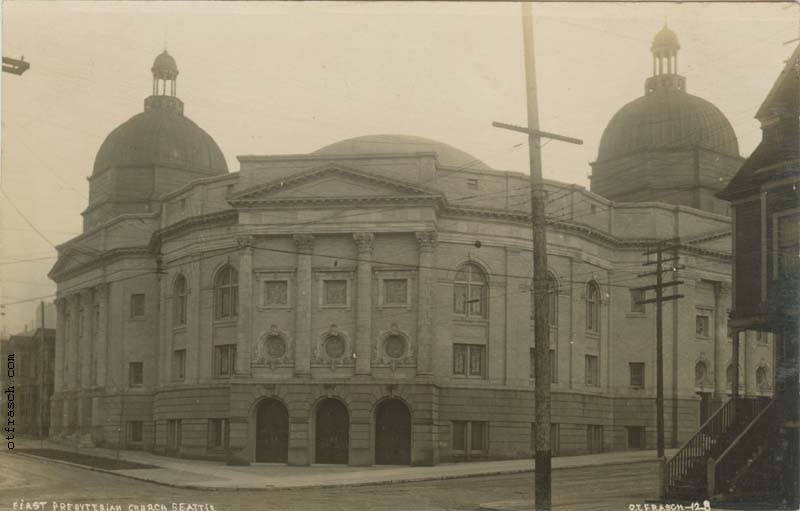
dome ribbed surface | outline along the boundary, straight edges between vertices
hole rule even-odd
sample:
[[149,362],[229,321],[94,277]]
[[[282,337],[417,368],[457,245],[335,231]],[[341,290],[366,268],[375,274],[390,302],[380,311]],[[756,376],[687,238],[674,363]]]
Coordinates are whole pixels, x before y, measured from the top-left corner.
[[397,153],[436,152],[439,165],[461,169],[492,170],[489,166],[479,159],[461,150],[447,144],[426,138],[408,135],[368,135],[341,140],[313,152],[317,154],[374,154]]
[[93,173],[97,174],[111,167],[150,167],[156,165],[171,166],[193,170],[212,175],[228,173],[228,169],[223,153],[212,137],[188,118],[171,110],[155,108],[136,115],[111,132],[100,147],[95,160]]
[[680,48],[678,38],[675,32],[665,26],[655,36],[652,44],[652,48],[663,47],[668,47],[676,49],[676,50]]
[[598,161],[608,160],[635,152],[660,149],[685,149],[697,146],[733,156],[739,155],[737,138],[731,124],[720,110],[710,102],[682,91],[673,89],[662,89],[634,100],[623,107],[614,115],[602,135],[598,153]]

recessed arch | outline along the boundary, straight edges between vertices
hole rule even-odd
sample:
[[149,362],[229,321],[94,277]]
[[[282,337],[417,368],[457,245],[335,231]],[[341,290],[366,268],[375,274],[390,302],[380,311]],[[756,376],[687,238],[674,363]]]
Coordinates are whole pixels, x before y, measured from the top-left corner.
[[586,330],[592,333],[599,334],[601,330],[600,326],[601,316],[601,293],[599,284],[594,280],[590,280],[586,286]]
[[288,448],[289,428],[288,409],[282,401],[274,398],[264,398],[256,404],[256,443],[255,462],[287,463],[288,459]]
[[238,271],[232,264],[227,263],[218,268],[213,277],[214,300],[214,319],[220,320],[237,318],[238,312]]
[[314,462],[322,464],[347,464],[349,460],[349,426],[350,422],[348,408],[344,402],[336,398],[327,397],[320,400],[316,405],[314,414],[315,424]]
[[388,398],[379,401],[375,407],[375,464],[404,465],[411,465],[411,435],[412,425],[410,409],[403,400],[395,398]]

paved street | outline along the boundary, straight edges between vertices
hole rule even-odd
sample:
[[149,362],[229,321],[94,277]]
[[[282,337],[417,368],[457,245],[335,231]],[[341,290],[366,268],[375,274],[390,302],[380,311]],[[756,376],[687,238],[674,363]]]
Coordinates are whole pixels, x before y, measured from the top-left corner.
[[[123,510],[128,511],[130,504],[165,504],[169,510],[172,503],[213,504],[216,510],[347,510],[362,509],[395,511],[410,510],[476,510],[481,503],[505,500],[532,499],[533,473],[371,486],[253,491],[210,491],[177,489],[49,462],[3,453],[0,457],[0,510],[13,509],[14,500],[47,501],[48,510],[52,509],[51,501],[121,505]],[[633,464],[561,469],[554,472],[554,502],[557,509],[588,510],[627,510],[630,503],[640,503],[653,496],[656,490],[655,463],[635,463]]]

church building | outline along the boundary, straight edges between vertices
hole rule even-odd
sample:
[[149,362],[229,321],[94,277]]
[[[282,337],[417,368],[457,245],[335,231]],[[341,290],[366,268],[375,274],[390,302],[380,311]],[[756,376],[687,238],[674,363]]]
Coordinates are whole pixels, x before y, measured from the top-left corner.
[[[82,234],[59,246],[59,258],[49,275],[58,284],[55,392],[52,401],[50,436],[63,440],[239,463],[255,462],[430,465],[448,461],[531,457],[534,423],[531,237],[528,175],[522,172],[499,170],[448,144],[409,135],[368,135],[340,141],[307,154],[241,155],[238,172],[229,172],[222,152],[211,136],[189,119],[176,92],[178,65],[165,50],[153,63],[153,87],[142,111],[112,131],[97,151]],[[683,298],[664,305],[664,343],[666,439],[673,447],[689,437],[730,391],[732,368],[727,318],[730,307],[731,224],[726,203],[715,198],[741,165],[735,133],[724,115],[710,103],[686,92],[686,80],[677,73],[678,38],[665,26],[653,43],[653,74],[646,79],[644,95],[621,108],[603,134],[589,189],[548,180],[548,235],[552,392],[552,451],[557,455],[655,447],[655,308],[639,304],[646,250],[659,240],[680,237],[680,266],[667,279],[680,279]],[[771,394],[773,361],[765,335],[742,333],[740,378],[744,395]]]

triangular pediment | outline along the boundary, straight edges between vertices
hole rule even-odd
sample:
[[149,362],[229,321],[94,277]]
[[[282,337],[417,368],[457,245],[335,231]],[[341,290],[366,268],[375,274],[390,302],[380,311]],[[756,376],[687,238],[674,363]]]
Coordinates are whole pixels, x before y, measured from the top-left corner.
[[338,165],[327,165],[322,167],[303,172],[287,178],[278,179],[241,191],[230,198],[229,202],[236,206],[251,206],[273,202],[284,203],[311,199],[340,201],[345,200],[374,199],[426,198],[430,199],[443,198],[440,192],[428,188]]

